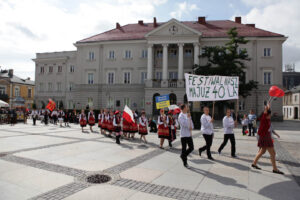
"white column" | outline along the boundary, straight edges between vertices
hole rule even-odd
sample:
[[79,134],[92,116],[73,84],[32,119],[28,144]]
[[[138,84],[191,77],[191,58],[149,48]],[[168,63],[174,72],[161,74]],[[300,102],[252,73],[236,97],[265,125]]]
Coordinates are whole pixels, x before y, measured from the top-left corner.
[[199,64],[199,43],[194,43],[194,64],[200,65]]
[[163,48],[163,63],[162,78],[163,80],[167,80],[168,78],[168,73],[167,75],[168,69],[168,44],[162,44]]
[[183,48],[184,44],[183,43],[179,43],[178,45],[179,49],[179,53],[178,56],[179,54],[178,61],[178,80],[182,80],[183,78],[183,63],[184,65],[183,60]]
[[153,60],[152,56],[153,50],[152,51],[153,44],[149,44],[148,46],[147,59],[147,80],[152,80],[153,64]]

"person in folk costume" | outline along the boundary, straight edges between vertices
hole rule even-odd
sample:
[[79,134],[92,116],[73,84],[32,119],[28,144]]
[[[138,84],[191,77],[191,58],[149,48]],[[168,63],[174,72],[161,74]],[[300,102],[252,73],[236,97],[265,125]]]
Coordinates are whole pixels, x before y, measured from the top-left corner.
[[113,121],[114,131],[116,135],[116,143],[119,144],[120,144],[121,130],[121,122],[120,111],[116,110],[118,111],[115,111],[115,113]]
[[90,127],[91,132],[93,133],[93,129],[92,128],[95,124],[95,115],[92,109],[90,109],[90,112],[88,114],[88,123]]
[[168,126],[169,122],[169,118],[165,115],[164,110],[165,109],[161,109],[160,112],[160,116],[158,118],[158,136],[160,139],[160,148],[163,149],[164,149],[163,147],[164,141],[165,139],[169,139],[169,128]]
[[134,122],[129,125],[131,125],[131,129],[130,133],[131,132],[130,134],[132,139],[134,139],[135,135],[136,132],[137,134],[138,130],[138,114],[137,109],[133,114],[134,118]]
[[102,109],[101,109],[98,115],[98,126],[100,130],[100,133],[103,133],[102,125],[103,111]]
[[114,118],[114,112],[111,110],[110,109],[108,120],[107,122],[108,126],[107,128],[109,133],[108,137],[112,137],[112,133],[114,132],[113,120]]
[[176,138],[176,120],[177,119],[173,118],[173,114],[171,110],[168,112],[169,124],[168,122],[169,132],[169,137],[168,139],[169,143],[169,147],[172,148],[172,143]]
[[109,117],[108,110],[106,109],[104,109],[102,120],[101,122],[102,126],[102,131],[104,135],[106,135],[107,127],[107,121]]
[[38,117],[38,115],[39,115],[37,110],[35,108],[31,113],[31,114],[33,121],[33,125],[36,125],[36,121]]
[[145,115],[145,111],[142,111],[141,113],[141,117],[139,119],[139,133],[141,137],[140,136],[140,140],[144,139],[144,142],[147,143],[146,136],[148,133],[148,128],[147,130],[148,125],[148,121]]
[[85,113],[83,109],[82,108],[81,113],[79,116],[79,122],[82,129],[82,133],[84,131],[83,128],[86,127],[87,123],[87,121]]
[[66,128],[68,126],[69,128],[69,122],[71,115],[70,116],[71,112],[70,114],[66,109],[64,113],[63,120],[64,121]]
[[59,110],[58,115],[58,120],[61,128],[62,126],[62,124],[64,120],[64,115],[66,114],[62,111],[64,110]]
[[122,124],[123,126],[122,125],[123,133],[123,137],[127,139],[129,139],[131,130],[131,126],[129,122],[125,119],[123,118]]
[[45,109],[44,112],[44,121],[45,125],[48,125],[48,121],[50,113],[48,109]]
[[55,125],[57,125],[58,115],[57,109],[56,109],[52,111],[51,116]]

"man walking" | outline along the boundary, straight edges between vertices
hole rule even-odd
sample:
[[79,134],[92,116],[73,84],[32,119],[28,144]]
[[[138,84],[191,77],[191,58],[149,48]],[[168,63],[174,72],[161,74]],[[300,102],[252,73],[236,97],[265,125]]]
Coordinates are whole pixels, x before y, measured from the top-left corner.
[[235,139],[233,129],[235,127],[235,123],[232,116],[231,115],[231,110],[229,109],[226,110],[226,115],[223,119],[224,137],[223,143],[221,145],[218,150],[219,154],[221,154],[221,152],[226,145],[229,139],[231,143],[231,155],[232,157],[236,157],[235,152],[236,151],[235,144]]
[[[187,162],[187,157],[194,149],[193,141],[192,136],[193,124],[190,113],[188,113],[188,109],[187,105],[183,104],[182,106],[181,104],[181,112],[179,116],[178,121],[180,125],[180,133],[182,149],[181,158],[183,162],[183,165],[187,168],[189,168],[189,166]],[[188,150],[187,148],[188,145]]]
[[205,140],[206,144],[206,145],[201,148],[199,148],[199,154],[201,157],[202,152],[206,150],[208,158],[208,159],[213,160],[214,160],[212,156],[211,157],[211,153],[210,149],[213,141],[213,123],[214,119],[209,115],[209,109],[208,107],[204,107],[203,112],[204,110],[204,114],[201,117],[201,131]]

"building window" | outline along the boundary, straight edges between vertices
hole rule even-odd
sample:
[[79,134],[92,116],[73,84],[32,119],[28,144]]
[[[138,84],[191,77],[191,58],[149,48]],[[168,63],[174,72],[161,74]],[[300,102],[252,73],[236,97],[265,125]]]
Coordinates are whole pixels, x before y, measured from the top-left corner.
[[205,54],[206,52],[205,48],[201,48],[201,55]]
[[115,52],[113,51],[109,51],[109,59],[115,59]]
[[175,49],[171,49],[170,51],[170,55],[173,59],[174,58],[177,56],[177,50]]
[[131,51],[130,50],[126,50],[125,53],[125,59],[130,59],[131,57]]
[[239,103],[239,109],[240,111],[244,111],[245,109],[245,104],[244,100],[240,100]]
[[270,72],[264,72],[264,84],[266,85],[270,85],[272,83],[271,78],[272,73]]
[[192,57],[192,49],[185,49],[185,57]]
[[75,67],[76,66],[72,65],[70,67],[70,71],[72,74],[75,70]]
[[39,90],[42,91],[44,90],[44,85],[45,84],[41,83],[39,85]]
[[162,72],[156,72],[156,79],[158,80],[162,80]]
[[88,84],[94,84],[94,74],[92,73],[88,73]]
[[141,58],[147,58],[147,50],[142,50],[142,53]]
[[176,79],[177,81],[178,77],[178,72],[169,72],[169,79]]
[[0,93],[1,95],[6,94],[6,86],[0,86]]
[[147,72],[141,72],[141,83],[144,84],[146,79],[147,79]]
[[141,108],[145,108],[145,98],[142,98],[141,103]]
[[15,95],[16,97],[20,96],[20,88],[19,87],[15,87]]
[[69,109],[74,109],[75,107],[73,101],[69,101]]
[[74,83],[73,85],[73,82],[70,82],[69,85],[69,91],[72,91],[73,87]]
[[264,48],[264,57],[270,57],[271,55],[271,48]]
[[108,75],[108,84],[114,84],[114,73],[113,72],[109,72]]
[[58,66],[58,73],[61,73],[62,71],[62,66]]
[[113,106],[113,104],[114,102],[112,97],[109,97],[107,102],[107,106],[108,108],[112,108]]
[[160,49],[156,51],[156,54],[157,58],[162,58],[163,52],[164,51]]
[[294,99],[295,103],[297,103],[298,99],[298,96],[296,94]]
[[90,51],[88,55],[88,59],[91,61],[95,60],[95,57],[94,52]]
[[44,74],[44,67],[41,67],[40,69],[40,73],[43,74]]
[[53,73],[53,66],[49,66],[49,73]]
[[57,91],[61,91],[61,86],[62,86],[61,82],[58,82],[57,85]]
[[32,89],[30,88],[28,88],[28,98],[31,98],[32,96]]
[[94,98],[90,97],[89,96],[88,101],[89,108],[92,108],[93,106],[93,99]]
[[130,72],[124,72],[124,84],[130,84]]
[[52,83],[48,83],[48,91],[52,91]]
[[130,100],[127,96],[125,99],[124,97],[124,107],[125,105],[130,106]]

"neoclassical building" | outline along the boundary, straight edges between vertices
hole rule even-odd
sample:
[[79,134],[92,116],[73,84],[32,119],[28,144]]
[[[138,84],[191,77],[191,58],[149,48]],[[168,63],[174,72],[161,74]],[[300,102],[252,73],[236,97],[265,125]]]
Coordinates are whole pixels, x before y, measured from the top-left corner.
[[[36,83],[37,89],[35,98],[39,107],[50,98],[58,102],[63,102],[65,108],[72,109],[86,108],[87,104],[95,109],[103,108],[122,109],[125,104],[135,110],[145,109],[148,114],[156,112],[154,99],[156,95],[170,94],[171,103],[181,104],[185,102],[184,73],[193,72],[192,65],[207,62],[199,58],[204,46],[224,45],[228,40],[227,31],[235,26],[240,36],[245,36],[249,42],[239,48],[246,48],[251,60],[246,62],[247,67],[246,72],[247,80],[254,80],[259,82],[259,89],[253,91],[251,96],[240,100],[240,110],[246,112],[253,107],[258,113],[263,107],[264,101],[268,99],[266,95],[270,85],[277,85],[282,88],[282,44],[287,38],[283,35],[256,28],[254,24],[242,24],[241,17],[236,17],[235,21],[225,20],[208,21],[203,17],[199,17],[197,21],[179,21],[173,18],[167,22],[157,22],[155,17],[152,23],[146,23],[141,20],[134,24],[129,24],[122,26],[117,22],[114,29],[75,42],[76,51],[45,53],[37,53],[34,61],[36,65]],[[278,99],[274,108],[277,115],[282,117],[282,101]],[[193,102],[193,109],[198,112],[201,104]]]

